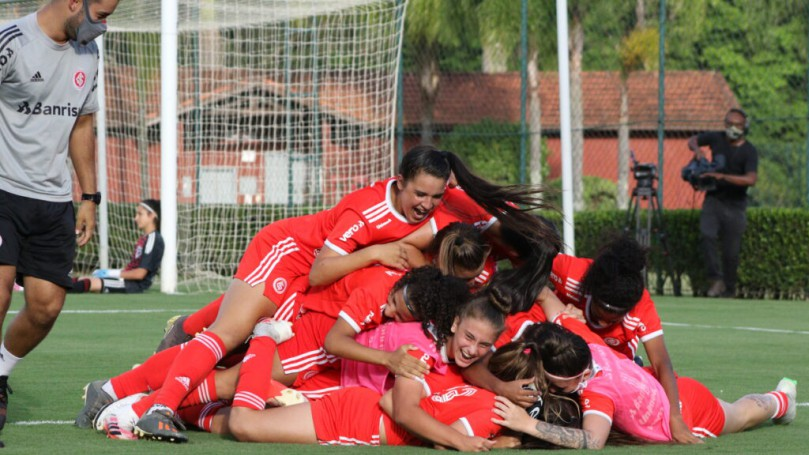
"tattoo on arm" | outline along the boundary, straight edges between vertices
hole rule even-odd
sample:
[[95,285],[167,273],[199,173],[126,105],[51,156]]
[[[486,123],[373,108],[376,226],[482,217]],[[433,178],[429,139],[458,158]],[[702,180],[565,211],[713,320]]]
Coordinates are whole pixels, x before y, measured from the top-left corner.
[[578,449],[599,448],[603,446],[603,442],[594,437],[591,433],[585,430],[558,426],[539,421],[535,427],[535,432],[534,436],[546,441],[562,447]]

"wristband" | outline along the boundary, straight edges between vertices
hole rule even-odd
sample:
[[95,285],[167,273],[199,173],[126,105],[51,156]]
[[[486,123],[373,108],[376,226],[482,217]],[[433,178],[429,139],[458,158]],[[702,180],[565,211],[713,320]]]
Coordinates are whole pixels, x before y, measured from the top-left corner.
[[96,204],[97,205],[99,205],[101,201],[101,195],[100,191],[95,193],[83,193],[81,196],[81,200],[84,201],[90,201]]

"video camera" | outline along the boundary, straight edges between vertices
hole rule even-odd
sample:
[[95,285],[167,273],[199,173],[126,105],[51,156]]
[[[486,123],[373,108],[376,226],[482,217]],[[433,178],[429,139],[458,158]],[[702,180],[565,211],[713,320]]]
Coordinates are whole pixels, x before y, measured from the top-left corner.
[[656,178],[657,180],[657,166],[652,163],[639,163],[636,158],[633,151],[630,151],[632,163],[633,163],[631,168],[634,177],[637,183],[636,186],[639,188],[653,188],[653,183]]
[[717,188],[716,179],[703,177],[703,174],[721,171],[724,167],[724,156],[719,155],[715,162],[710,162],[705,158],[693,159],[682,169],[681,174],[683,180],[689,183],[697,191],[711,191]]

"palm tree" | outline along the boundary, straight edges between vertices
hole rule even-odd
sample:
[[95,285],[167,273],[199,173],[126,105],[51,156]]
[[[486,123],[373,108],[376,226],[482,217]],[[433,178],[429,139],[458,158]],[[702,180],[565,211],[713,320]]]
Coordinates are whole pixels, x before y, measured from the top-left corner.
[[433,143],[434,108],[440,86],[440,74],[439,55],[441,46],[458,46],[466,33],[477,33],[476,17],[473,13],[474,0],[445,1],[441,0],[413,0],[408,4],[407,17],[405,24],[405,38],[410,48],[415,49],[414,62],[418,76],[421,102],[421,143]]
[[[555,3],[551,0],[530,0],[528,4],[528,51],[527,60],[529,107],[528,111],[529,135],[529,183],[537,185],[542,183],[542,161],[541,142],[542,136],[541,113],[541,102],[539,94],[539,60],[541,54],[551,54],[555,45]],[[478,12],[484,52],[484,72],[490,71],[496,67],[491,57],[496,56],[498,52],[514,54],[520,42],[520,29],[514,25],[521,21],[520,9],[515,7],[514,3],[497,0],[484,0],[478,8]]]
[[629,101],[628,80],[632,71],[643,70],[650,70],[657,63],[659,34],[657,29],[638,26],[622,39],[619,50],[621,67],[620,78],[620,107],[618,137],[619,149],[618,162],[617,207],[622,210],[628,208],[629,199],[628,190],[628,177],[630,152],[629,141],[630,132],[629,121]]

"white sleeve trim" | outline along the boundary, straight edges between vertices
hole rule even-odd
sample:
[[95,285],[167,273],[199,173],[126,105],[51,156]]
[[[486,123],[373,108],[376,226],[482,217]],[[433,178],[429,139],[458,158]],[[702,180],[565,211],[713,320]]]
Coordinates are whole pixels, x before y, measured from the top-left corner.
[[434,218],[432,216],[429,220],[429,223],[432,233],[433,236],[436,236],[438,231],[437,224]]
[[480,232],[484,232],[487,230],[498,221],[498,218],[494,216],[493,215],[490,219],[483,224],[479,227]]
[[428,384],[424,378],[413,378],[417,381],[421,383],[426,394],[426,396],[428,396],[432,395],[431,390]]
[[607,420],[612,426],[613,422],[612,418],[605,413],[601,411],[593,410],[589,410],[584,412],[583,411],[582,417],[586,416],[591,414],[594,415],[600,416]]
[[346,322],[354,329],[356,333],[360,333],[361,329],[359,325],[346,313],[344,311],[340,311],[339,315],[337,316],[341,318]]
[[535,324],[533,321],[524,321],[523,323],[517,332],[511,340],[511,341],[515,341],[522,336],[522,335],[527,328]]
[[653,339],[663,335],[663,331],[662,329],[648,334],[640,338],[641,342],[646,342]]
[[466,417],[460,417],[458,421],[462,424],[467,432],[468,437],[469,436],[475,436],[474,432],[469,422]]
[[349,254],[348,252],[330,242],[329,240],[326,240],[324,244],[324,246],[325,246],[341,255],[341,256],[345,256]]
[[154,247],[156,240],[156,235],[154,230],[153,232],[148,235],[146,245],[144,249],[144,254],[150,254],[152,251]]

